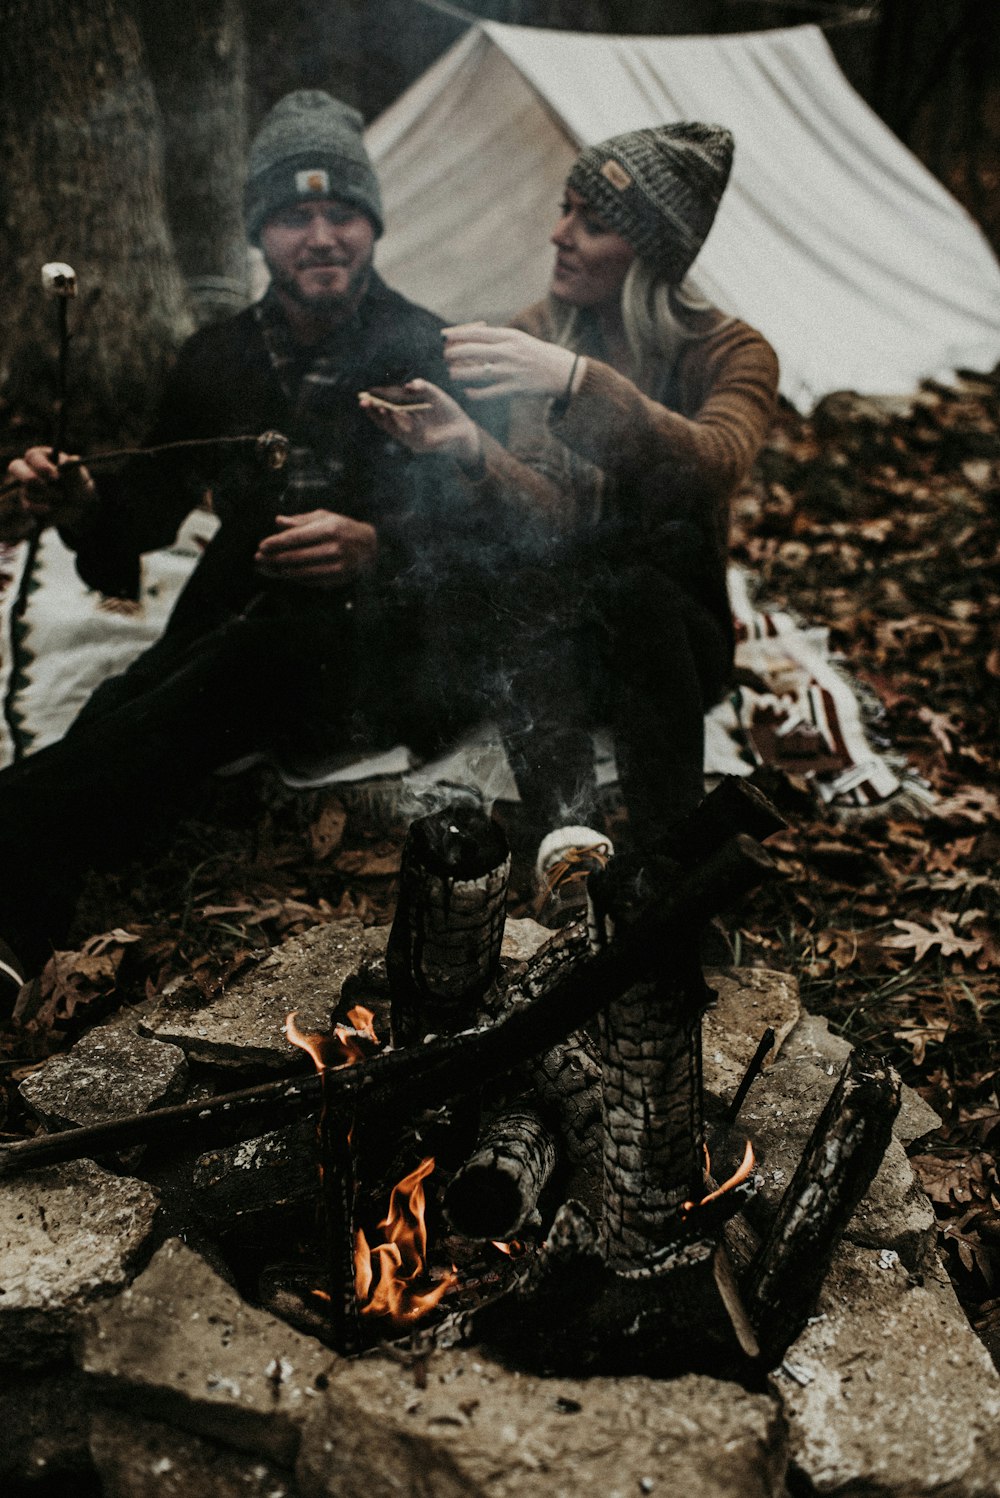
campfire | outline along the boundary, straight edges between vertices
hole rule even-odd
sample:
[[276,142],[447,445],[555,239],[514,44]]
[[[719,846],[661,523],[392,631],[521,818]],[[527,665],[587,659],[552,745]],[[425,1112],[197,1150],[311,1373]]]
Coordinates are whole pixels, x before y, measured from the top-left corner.
[[[759,843],[782,824],[767,801],[740,781],[727,781],[649,858],[619,857],[589,882],[589,920],[565,927],[520,964],[500,962],[510,858],[501,829],[474,808],[451,808],[413,823],[404,849],[399,901],[384,960],[366,975],[377,992],[324,1034],[286,1018],[287,1041],[311,1056],[315,1072],[8,1146],[0,1156],[2,1173],[190,1134],[197,1149],[215,1127],[240,1140],[275,1127],[296,1159],[315,1157],[308,1213],[299,1192],[282,1261],[262,1264],[251,1296],[346,1356],[414,1333],[440,1346],[471,1335],[513,1364],[548,1373],[708,1372],[755,1387],[803,1329],[843,1229],[882,1161],[899,1101],[899,1079],[879,1059],[852,1054],[762,1240],[746,1212],[760,1186],[752,1142],[740,1129],[739,1110],[774,1038],[768,1033],[726,1110],[707,1115],[702,1079],[702,1017],[712,1000],[699,959],[699,932],[714,913],[768,876],[771,863]],[[314,1143],[301,1129],[312,1118]]]

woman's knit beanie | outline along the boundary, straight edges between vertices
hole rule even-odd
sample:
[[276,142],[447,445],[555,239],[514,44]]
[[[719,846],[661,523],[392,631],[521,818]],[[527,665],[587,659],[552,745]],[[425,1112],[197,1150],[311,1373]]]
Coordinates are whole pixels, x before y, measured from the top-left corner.
[[312,198],[334,197],[355,206],[372,220],[377,234],[383,233],[383,214],[379,185],[362,139],[363,119],[358,111],[320,90],[301,90],[286,95],[268,113],[250,147],[244,206],[249,242],[258,244],[261,227],[277,212],[294,203]]
[[689,122],[632,131],[583,149],[569,175],[566,186],[575,189],[602,220],[631,244],[637,254],[653,263],[669,283],[682,281],[708,234],[730,174],[734,143],[730,130],[719,126]]

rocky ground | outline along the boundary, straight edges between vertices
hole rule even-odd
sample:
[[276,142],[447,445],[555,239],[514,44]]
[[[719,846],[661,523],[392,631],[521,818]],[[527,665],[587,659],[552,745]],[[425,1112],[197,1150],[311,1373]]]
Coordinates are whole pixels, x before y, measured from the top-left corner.
[[[929,784],[937,798],[925,817],[891,807],[860,822],[820,811],[806,781],[770,772],[763,785],[789,819],[789,829],[769,842],[785,877],[733,914],[729,923],[739,962],[797,974],[804,1003],[847,1039],[886,1052],[946,1121],[912,1161],[938,1212],[940,1243],[962,1303],[996,1360],[1000,1361],[1000,1100],[995,1048],[1000,1031],[998,708],[1000,693],[1000,380],[971,377],[954,390],[928,385],[913,400],[877,404],[835,395],[808,420],[783,412],[751,484],[735,506],[734,557],[753,569],[766,603],[831,628],[846,669],[866,683],[881,711],[879,730]],[[176,980],[210,998],[272,944],[350,913],[370,925],[391,920],[403,825],[375,824],[329,792],[293,796],[256,772],[213,787],[175,837],[118,877],[93,878],[79,910],[72,947],[49,963],[30,1025],[0,1034],[0,1131],[14,1137],[30,1129],[14,1084],[112,1010],[148,998]]]

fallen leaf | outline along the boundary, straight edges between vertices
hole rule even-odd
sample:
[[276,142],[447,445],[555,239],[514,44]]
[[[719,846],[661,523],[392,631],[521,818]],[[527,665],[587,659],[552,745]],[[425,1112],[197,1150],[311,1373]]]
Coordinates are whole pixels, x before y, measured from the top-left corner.
[[892,924],[904,934],[899,936],[882,938],[882,945],[887,948],[901,950],[914,949],[914,961],[920,961],[936,945],[944,956],[960,955],[966,957],[975,955],[980,949],[981,944],[977,938],[963,938],[956,933],[950,923],[956,918],[940,911],[932,914],[933,928],[929,929],[909,920],[895,919]]
[[332,800],[327,802],[316,819],[309,827],[309,841],[313,857],[318,862],[326,858],[339,847],[342,841],[347,819],[346,809],[340,800]]
[[339,856],[334,865],[337,871],[347,876],[362,877],[385,877],[397,874],[400,868],[401,850],[397,848],[387,850],[368,850],[364,849],[348,850]]

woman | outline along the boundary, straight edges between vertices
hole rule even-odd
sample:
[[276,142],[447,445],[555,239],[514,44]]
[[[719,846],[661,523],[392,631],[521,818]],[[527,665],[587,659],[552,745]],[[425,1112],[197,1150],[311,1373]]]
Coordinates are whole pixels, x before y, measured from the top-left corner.
[[[450,452],[479,503],[530,522],[531,537],[548,536],[560,573],[548,575],[548,595],[535,597],[533,659],[545,662],[539,647],[572,638],[581,649],[590,717],[610,723],[632,833],[647,844],[702,797],[703,713],[724,693],[732,670],[733,634],[725,582],[729,497],[746,474],[766,434],[776,401],[777,359],[761,334],[703,301],[685,277],[714,220],[730,171],[734,141],[721,126],[685,123],[631,132],[583,150],[568,176],[562,212],[552,237],[556,256],[549,296],[502,329],[476,323],[445,330],[445,351],[451,374],[473,401],[507,398],[510,412],[505,446],[487,434],[455,401],[423,380],[410,383],[430,408],[416,413],[371,412],[374,420],[416,452]],[[582,817],[591,782],[590,750],[571,688],[552,706],[551,687],[566,678],[540,667],[514,688],[523,727],[513,755],[522,789],[550,820]],[[541,861],[560,863],[558,844],[580,845],[586,828],[563,828],[544,842]],[[569,734],[557,755],[548,749],[567,723]]]

